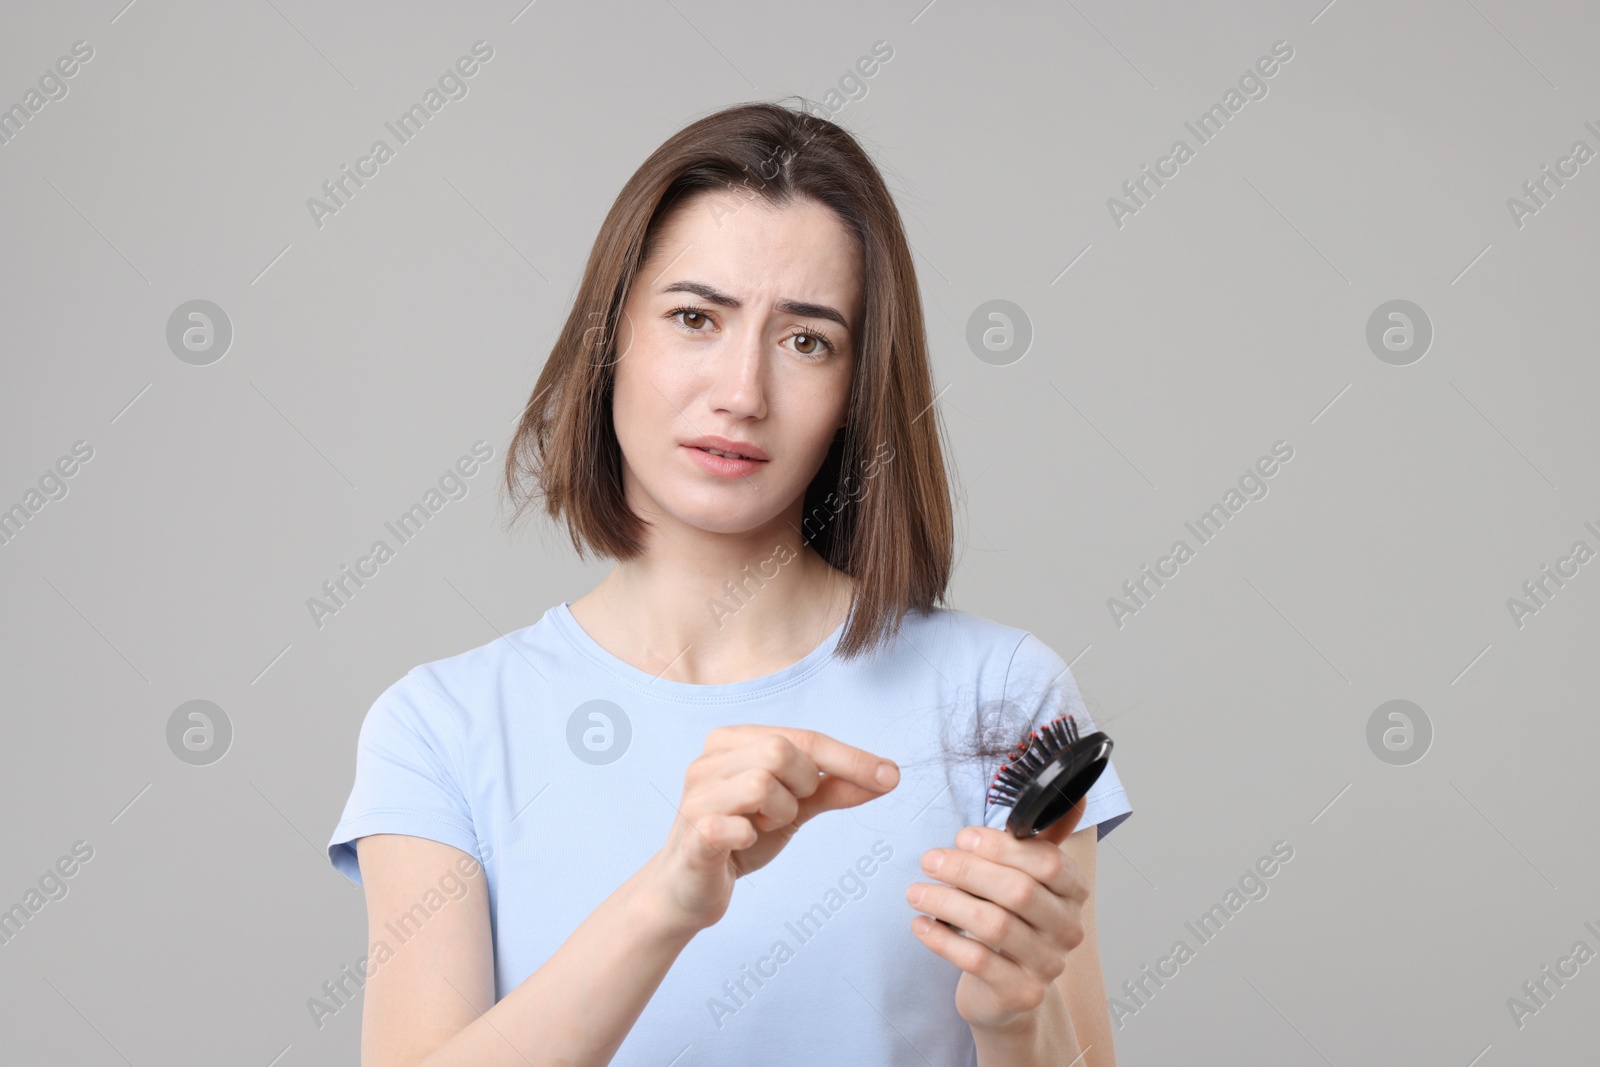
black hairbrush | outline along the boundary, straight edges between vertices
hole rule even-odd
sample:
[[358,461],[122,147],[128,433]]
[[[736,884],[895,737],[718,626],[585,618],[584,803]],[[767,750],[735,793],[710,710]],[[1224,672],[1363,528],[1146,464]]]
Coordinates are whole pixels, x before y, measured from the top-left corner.
[[[995,776],[988,795],[989,803],[1013,805],[1005,827],[1016,838],[1025,839],[1036,836],[1075,808],[1104,770],[1114,743],[1100,731],[1081,736],[1074,718],[1068,713],[1035,731],[1011,751]],[[973,936],[940,917],[936,921],[962,936]]]
[[1071,811],[1087,793],[1106,766],[1114,743],[1101,731],[1080,735],[1074,718],[1069,714],[1059,717],[1018,744],[997,773],[988,795],[991,804],[1011,804],[1013,808],[1005,825],[1014,838],[1032,838]]

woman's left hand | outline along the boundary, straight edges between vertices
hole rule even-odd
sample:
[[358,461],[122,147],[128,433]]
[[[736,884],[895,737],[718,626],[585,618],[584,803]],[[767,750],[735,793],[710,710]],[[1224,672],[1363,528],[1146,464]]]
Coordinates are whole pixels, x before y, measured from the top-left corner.
[[[1026,1022],[1059,989],[1053,982],[1065,969],[1067,954],[1085,938],[1081,909],[1090,892],[1079,866],[1059,846],[1079,823],[1085,806],[1081,800],[1075,809],[1032,839],[1016,839],[1008,831],[982,826],[967,826],[957,836],[955,849],[931,849],[922,856],[923,870],[945,884],[913,883],[907,890],[907,902],[924,914],[912,919],[912,930],[925,946],[963,970],[956,993],[956,1009],[969,1026],[1002,1031]],[[968,932],[967,937],[926,916],[932,915]]]

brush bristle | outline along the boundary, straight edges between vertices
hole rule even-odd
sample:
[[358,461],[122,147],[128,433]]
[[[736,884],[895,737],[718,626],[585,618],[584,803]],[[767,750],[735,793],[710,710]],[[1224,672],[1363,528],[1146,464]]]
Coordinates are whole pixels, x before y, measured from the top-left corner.
[[1059,717],[1018,744],[996,774],[990,789],[988,799],[991,804],[1014,805],[1023,789],[1039,770],[1080,736],[1073,716],[1068,714]]

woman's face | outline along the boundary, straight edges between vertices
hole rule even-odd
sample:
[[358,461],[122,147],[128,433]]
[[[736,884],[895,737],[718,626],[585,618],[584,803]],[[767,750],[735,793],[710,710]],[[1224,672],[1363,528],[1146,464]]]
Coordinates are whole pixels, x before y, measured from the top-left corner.
[[[633,510],[659,527],[674,521],[714,533],[765,532],[762,527],[796,521],[802,498],[846,416],[861,312],[860,251],[850,232],[830,210],[807,198],[783,207],[716,194],[699,194],[665,220],[657,252],[641,269],[623,306],[613,400],[614,427],[621,447],[625,495]],[[705,446],[748,455],[749,459],[723,459],[704,451]]]

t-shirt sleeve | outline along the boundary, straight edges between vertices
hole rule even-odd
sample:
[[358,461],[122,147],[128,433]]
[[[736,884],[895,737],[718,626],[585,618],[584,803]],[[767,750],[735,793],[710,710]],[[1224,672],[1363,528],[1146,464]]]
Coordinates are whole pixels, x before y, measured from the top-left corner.
[[[1003,697],[1007,707],[1018,709],[1025,719],[1013,720],[1027,725],[1017,729],[1016,741],[1020,742],[1031,731],[1064,714],[1071,714],[1080,733],[1087,734],[1098,729],[1085,707],[1069,667],[1056,652],[1030,632],[1025,634],[1014,650],[1005,678]],[[1127,819],[1132,809],[1115,767],[1114,758],[1108,758],[1106,765],[1086,796],[1085,811],[1075,831],[1096,825],[1098,841]],[[1010,805],[988,805],[984,825],[1003,830],[1012,809]]]
[[460,733],[457,707],[412,671],[385,690],[368,710],[359,732],[354,785],[328,846],[329,859],[337,869],[358,886],[362,884],[355,839],[379,833],[404,834],[443,842],[481,861],[471,811],[461,787]]

